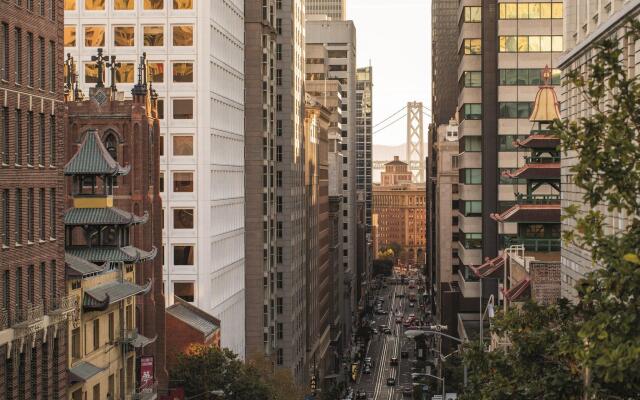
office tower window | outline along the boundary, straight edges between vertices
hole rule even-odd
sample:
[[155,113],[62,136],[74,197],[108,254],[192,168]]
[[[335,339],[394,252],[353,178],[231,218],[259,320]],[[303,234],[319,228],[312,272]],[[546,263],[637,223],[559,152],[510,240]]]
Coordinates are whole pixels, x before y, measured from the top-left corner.
[[163,10],[164,0],[144,0],[143,6],[145,10]]
[[[499,84],[502,85],[538,86],[543,84],[544,82],[542,75],[544,70],[539,68],[532,69],[499,69]],[[561,71],[558,69],[553,69],[551,83],[553,85],[560,85],[561,81]]]
[[76,45],[76,26],[65,26],[64,29],[64,46],[67,47],[75,47]]
[[193,99],[173,99],[173,119],[193,119]]
[[194,251],[195,249],[193,245],[173,245],[173,264],[177,266],[190,266],[194,265],[194,255],[195,257]]
[[173,0],[173,9],[178,10],[194,9],[193,8],[193,0]]
[[193,25],[173,25],[173,46],[193,46]]
[[540,36],[537,35],[533,36],[499,36],[499,52],[516,52],[520,53],[529,52],[563,52],[563,35],[556,35],[552,36],[546,35]]
[[464,49],[464,54],[467,55],[478,55],[482,54],[482,40],[478,38],[473,38],[475,39],[464,39],[463,47]]
[[56,133],[56,122],[55,115],[50,115],[49,131],[50,151],[50,165],[55,166],[57,161],[56,156],[56,151],[58,150],[57,146]]
[[463,75],[463,83],[464,87],[481,87],[482,85],[482,72],[480,71],[465,71]]
[[173,224],[174,229],[194,229],[194,209],[174,209],[173,216],[174,223]]
[[102,25],[93,25],[84,27],[84,31],[85,47],[101,47],[105,46],[105,27]]
[[67,11],[72,11],[76,10],[77,7],[76,0],[64,0],[64,10]]
[[466,169],[460,169],[459,173],[460,183],[463,183],[467,185],[482,184],[482,169],[476,168],[468,168]]
[[465,136],[460,139],[459,146],[461,152],[478,152],[482,151],[482,136]]
[[501,102],[498,104],[499,108],[499,118],[511,119],[520,118],[529,118],[532,112],[534,103],[530,102]]
[[164,46],[164,28],[161,24],[156,26],[144,26],[143,29],[144,42],[144,46],[150,46],[148,47],[157,46]]
[[470,23],[477,22],[481,22],[482,20],[481,15],[483,14],[481,13],[482,7],[480,6],[466,6],[468,7],[464,7],[464,22]]
[[27,34],[27,66],[26,64],[27,70],[27,85],[33,88],[34,84],[34,40],[33,35],[30,31]]
[[114,29],[114,45],[117,47],[131,47],[135,45],[135,28],[132,26],[115,26]]
[[463,107],[463,112],[462,114],[463,120],[469,119],[470,120],[477,120],[482,119],[482,104],[476,103],[466,103]]
[[482,233],[468,233],[460,232],[459,235],[462,244],[465,249],[482,249]]
[[135,76],[135,65],[132,63],[121,63],[119,67],[116,70],[116,83],[133,83]]
[[164,99],[158,99],[157,101],[157,105],[158,119],[164,119],[165,113],[165,108],[164,110],[165,104],[165,103]]
[[174,291],[174,295],[188,302],[194,302],[195,297],[194,295],[195,287],[194,282],[173,282]]
[[84,1],[85,5],[85,10],[92,11],[100,11],[105,10],[105,0],[86,0]]
[[163,83],[164,79],[164,64],[161,62],[148,62],[148,68],[149,78],[151,82],[156,83]]
[[194,188],[193,173],[191,172],[173,172],[173,191],[178,193],[189,192],[193,192]]
[[114,10],[133,10],[134,8],[134,0],[114,0]]
[[553,3],[549,2],[539,3],[503,3],[499,4],[499,19],[559,19],[563,18],[563,4],[560,2]]
[[22,84],[22,61],[23,63],[22,56],[23,58],[22,51],[23,51],[22,46],[22,30],[19,28],[15,28],[14,33],[14,42],[15,62],[14,66],[15,78],[15,84]]
[[194,152],[193,151],[193,136],[179,135],[175,135],[177,136],[173,136],[173,156],[193,156]]
[[173,72],[172,70],[173,76],[173,83],[189,83],[193,82],[193,63],[189,62],[176,62],[172,64]]

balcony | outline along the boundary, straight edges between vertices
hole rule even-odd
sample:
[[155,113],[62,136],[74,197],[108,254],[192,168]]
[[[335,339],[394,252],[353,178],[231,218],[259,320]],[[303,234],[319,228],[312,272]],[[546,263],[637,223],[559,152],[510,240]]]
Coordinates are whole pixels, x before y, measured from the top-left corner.
[[518,194],[516,197],[516,203],[522,205],[538,205],[559,204],[561,203],[561,199],[559,195],[532,195]]
[[537,252],[556,252],[561,250],[561,238],[522,238],[518,237],[514,238],[510,237],[504,237],[505,248],[515,245],[523,245],[526,251]]
[[44,307],[41,303],[40,305],[29,304],[17,309],[16,312],[13,328],[20,333],[25,334],[33,333],[39,329],[44,317]]
[[74,313],[78,308],[78,300],[77,296],[73,295],[68,295],[61,297],[52,299],[50,307],[48,314],[53,318],[58,321],[66,319],[70,315]]
[[7,329],[9,326],[9,315],[7,310],[5,309],[0,309],[0,331]]
[[553,164],[560,163],[561,159],[561,157],[548,157],[532,156],[523,157],[525,158],[525,163],[528,164]]

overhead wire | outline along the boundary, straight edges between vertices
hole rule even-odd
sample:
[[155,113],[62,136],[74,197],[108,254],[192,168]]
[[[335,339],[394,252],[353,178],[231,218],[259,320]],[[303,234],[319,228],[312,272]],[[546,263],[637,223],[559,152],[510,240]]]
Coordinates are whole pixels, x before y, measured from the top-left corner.
[[406,109],[406,105],[399,110],[389,116],[383,120],[375,124],[374,124],[372,128],[374,128],[382,124],[390,119],[401,112]]
[[408,115],[406,114],[404,114],[392,122],[388,124],[383,127],[378,129],[371,133],[374,135],[388,128],[393,125],[399,121],[403,119]]

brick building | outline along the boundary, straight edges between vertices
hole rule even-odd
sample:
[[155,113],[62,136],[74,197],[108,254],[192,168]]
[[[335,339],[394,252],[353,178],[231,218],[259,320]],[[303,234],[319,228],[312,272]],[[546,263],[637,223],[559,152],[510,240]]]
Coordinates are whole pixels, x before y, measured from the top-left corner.
[[0,275],[0,399],[60,399],[66,397],[66,315],[74,308],[65,294],[62,217],[63,211],[63,178],[64,152],[61,115],[63,97],[62,58],[62,2],[54,0],[0,2],[0,95],[2,100],[0,114]]
[[[138,69],[138,82],[131,91],[132,98],[126,100],[123,92],[119,92],[114,79],[116,72],[113,67],[107,72],[106,66],[118,66],[114,56],[106,63],[107,57],[98,49],[98,70],[102,71],[95,86],[86,98],[77,90],[78,85],[74,78],[76,69],[71,58],[66,61],[66,70],[73,72],[67,75],[68,95],[65,118],[67,159],[71,158],[77,151],[87,131],[95,131],[99,140],[114,161],[131,171],[126,175],[114,177],[112,202],[111,207],[115,207],[133,216],[146,218],[147,222],[131,228],[125,237],[130,245],[147,252],[161,252],[163,212],[160,195],[164,182],[160,177],[159,166],[161,147],[157,97],[146,77],[148,69],[146,59],[142,56]],[[162,388],[167,384],[165,330],[165,304],[162,275],[162,256],[152,257],[139,257],[129,263],[135,266],[135,286],[146,287],[149,283],[151,288],[135,298],[135,324],[129,329],[147,338],[156,340],[135,349],[137,360],[143,357],[153,357],[154,375],[157,384]],[[179,214],[185,224],[193,223],[193,214],[178,208],[171,211]],[[102,255],[89,261],[98,264],[115,261]],[[104,75],[111,75],[111,87],[104,87],[103,80]]]
[[376,223],[376,239],[378,248],[382,249],[392,244],[399,244],[403,250],[401,257],[404,262],[423,264],[426,242],[426,193],[424,184],[412,184],[411,179],[411,173],[408,169],[408,164],[400,161],[396,155],[393,161],[385,164],[385,170],[382,174],[382,184],[376,184],[373,188],[373,219]]

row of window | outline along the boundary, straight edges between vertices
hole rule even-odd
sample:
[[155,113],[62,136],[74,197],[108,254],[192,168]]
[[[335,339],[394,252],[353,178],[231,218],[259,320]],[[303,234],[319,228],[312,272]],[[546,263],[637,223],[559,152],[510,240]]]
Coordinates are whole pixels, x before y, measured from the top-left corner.
[[[50,353],[50,342],[44,342],[40,345],[35,345],[31,347],[29,363],[29,373],[27,373],[27,356],[28,352],[26,347],[23,352],[15,352],[15,356],[7,357],[3,360],[4,372],[3,371],[4,388],[3,399],[12,399],[16,398],[16,389],[18,399],[27,399],[27,376],[29,376],[30,388],[32,394],[32,398],[36,398],[36,394],[39,390],[42,399],[48,399],[50,395],[55,399],[59,398],[60,376],[59,372],[60,358],[60,340],[59,335],[53,338],[52,350]],[[38,355],[40,358],[40,371],[38,371],[37,365]],[[14,381],[17,376],[17,389]],[[49,384],[49,377],[53,381]]]
[[[499,85],[504,86],[510,85],[527,86],[539,86],[544,84],[543,73],[545,69],[537,68],[523,69],[499,69]],[[482,71],[465,71],[462,76],[459,84],[464,87],[474,88],[478,88],[482,86]],[[558,69],[552,69],[551,85],[560,85],[561,79],[561,71]]]
[[[25,305],[29,305],[42,304],[45,312],[51,308],[51,301],[56,299],[58,290],[57,283],[57,279],[56,260],[51,260],[48,267],[47,262],[41,262],[38,269],[35,265],[30,265],[26,268],[20,267],[15,268],[14,273],[10,270],[5,270],[2,274],[2,283],[3,287],[2,298],[2,307],[7,311],[9,319],[14,322],[21,322],[25,316],[23,314]],[[14,302],[11,302],[11,294],[12,290],[14,294]],[[40,287],[36,290],[36,281]],[[50,285],[50,292],[46,289]]]
[[[172,135],[172,156],[193,156],[193,141],[194,137],[190,135]],[[160,156],[164,156],[164,137],[162,134],[160,137]]]
[[[3,246],[9,247],[12,237],[16,246],[24,244],[25,240],[30,244],[35,243],[36,234],[41,243],[47,239],[55,239],[57,226],[56,215],[56,188],[50,188],[48,200],[46,196],[46,189],[42,188],[36,189],[30,188],[24,191],[20,189],[13,189],[13,195],[9,189],[3,189],[0,198],[0,207],[1,211],[0,218],[0,238]],[[47,230],[46,221],[46,210],[48,206],[49,225]],[[36,218],[36,201],[38,209],[37,222]],[[10,223],[13,216],[13,224]],[[36,233],[36,222],[38,228]]]
[[[106,8],[106,0],[84,0],[84,10],[91,11],[104,11]],[[113,0],[113,10],[119,11],[124,10],[134,10],[135,8],[136,0]],[[165,6],[164,4],[165,0],[143,0],[142,5],[144,10],[163,10]],[[177,10],[189,10],[193,9],[193,0],[171,0],[172,4],[172,9]],[[78,9],[78,0],[64,0],[64,11],[73,11]]]
[[[482,136],[465,136],[459,139],[459,152],[478,152],[482,151]],[[498,141],[499,145],[498,149],[500,152],[521,151],[514,143],[518,140],[523,140],[527,135],[498,135]]]
[[[172,191],[175,193],[192,193],[194,190],[194,179],[193,172],[173,172],[173,186]],[[160,192],[164,192],[164,174],[162,171],[160,174]]]
[[[0,111],[0,161],[5,167],[12,163],[16,166],[26,165],[30,167],[38,166],[42,168],[46,165],[46,157],[48,153],[48,162],[50,166],[56,165],[56,153],[57,149],[56,136],[56,122],[55,115],[49,115],[49,125],[47,130],[46,122],[47,118],[43,112],[36,115],[31,110],[24,113],[22,109],[14,109],[13,121],[10,120],[10,112],[8,107],[3,107]],[[46,147],[48,135],[49,148]]]
[[563,2],[545,2],[517,3],[499,3],[499,19],[563,19]]
[[53,93],[56,89],[56,46],[54,41],[47,42],[45,38],[41,36],[36,38],[32,32],[23,33],[23,29],[16,26],[13,30],[13,40],[11,40],[10,29],[8,23],[2,23],[0,35],[0,80],[11,81],[11,72],[13,72],[13,81],[18,85],[25,84],[30,87],[36,87],[36,77],[38,88],[43,90],[47,89]]
[[[534,102],[500,102],[498,105],[498,118],[507,119],[520,119],[529,118],[533,110]],[[482,103],[465,103],[462,108],[462,112],[463,120],[478,120],[482,119]]]
[[[192,83],[194,80],[194,64],[191,62],[173,62],[171,65],[172,69],[171,74],[173,83]],[[116,83],[134,83],[136,72],[136,64],[132,62],[119,62],[115,72],[115,77]],[[165,66],[163,62],[149,62],[149,79],[154,83],[164,83]],[[84,65],[84,79],[85,83],[96,83],[98,80],[98,70],[97,65],[93,62],[86,62]],[[103,69],[103,82],[105,79],[105,72]]]
[[[459,169],[459,182],[468,185],[477,185],[482,184],[482,168],[467,168],[465,169]],[[498,171],[499,184],[526,184],[526,180],[519,178],[511,178],[505,175],[505,173],[514,171],[514,168],[500,168]]]
[[[104,47],[106,42],[106,29],[105,25],[83,25],[84,47]],[[127,25],[113,26],[113,45],[117,47],[134,47],[136,38],[135,26]],[[143,31],[143,45],[149,47],[156,47],[165,45],[164,25],[146,25],[142,27]],[[172,45],[178,47],[193,46],[193,25],[172,25]],[[66,25],[64,28],[64,47],[77,47],[77,27],[73,25]]]
[[[26,0],[26,7],[27,11],[33,13],[37,7],[38,11],[38,16],[44,17],[48,16],[51,21],[56,21],[56,12],[57,0],[38,0],[39,3],[36,7],[36,0]],[[23,0],[15,0],[14,3],[17,7],[23,7]]]
[[563,52],[563,35],[520,35],[518,36],[499,36],[499,52],[506,53],[555,52]]

